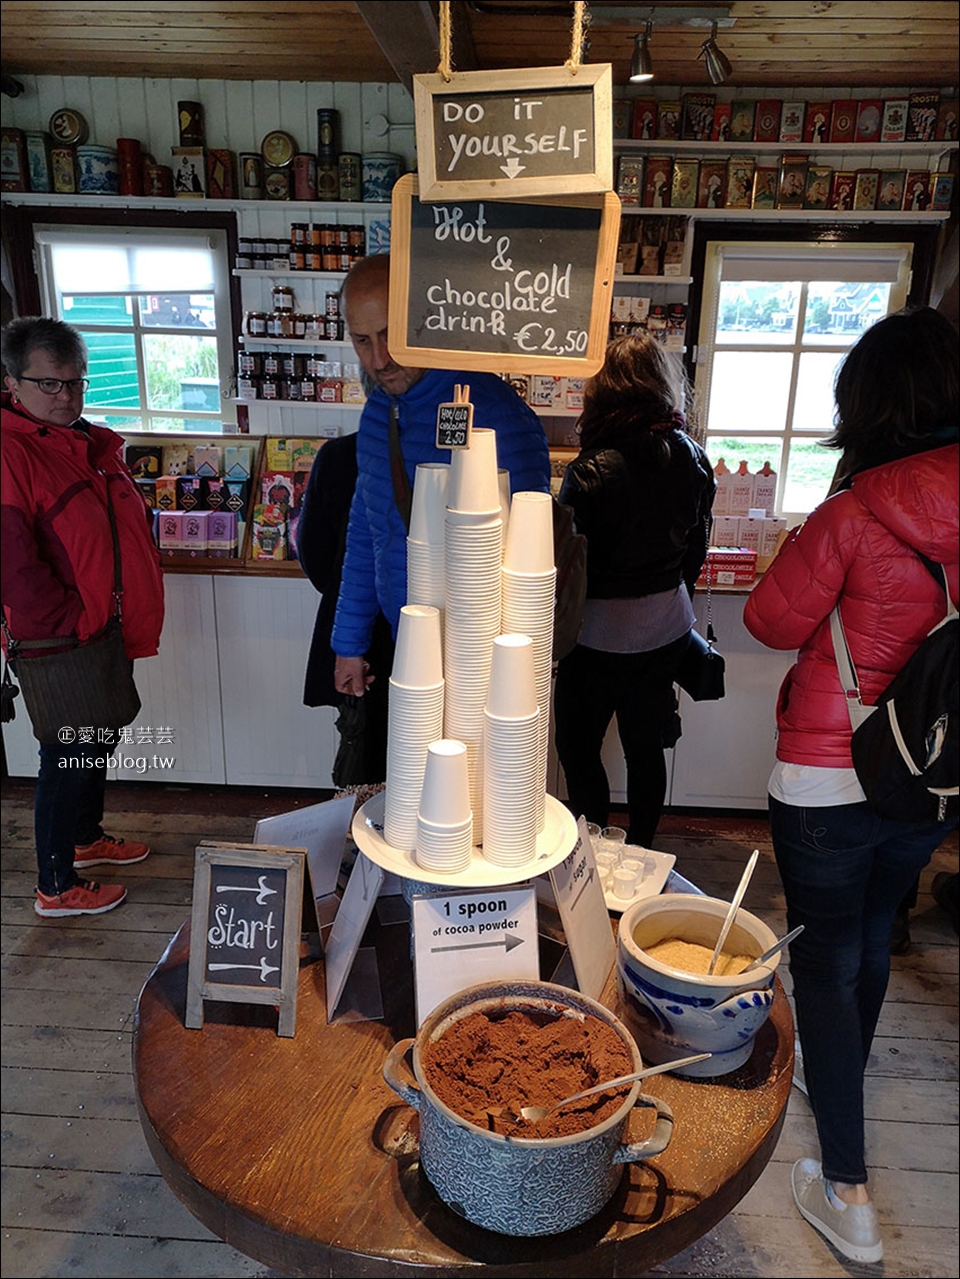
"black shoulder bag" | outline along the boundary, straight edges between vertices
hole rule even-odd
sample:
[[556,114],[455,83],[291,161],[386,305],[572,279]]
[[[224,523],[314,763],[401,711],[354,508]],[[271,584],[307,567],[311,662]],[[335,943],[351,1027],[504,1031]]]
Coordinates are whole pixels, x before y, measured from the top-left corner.
[[706,622],[706,639],[695,628],[690,631],[690,644],[676,673],[675,681],[693,701],[716,700],[723,699],[725,692],[725,660],[715,647],[716,639],[712,619],[711,565],[708,557],[706,572],[707,597]]
[[115,518],[108,487],[107,506],[113,545],[114,571],[114,614],[100,632],[82,644],[76,636],[58,636],[37,640],[15,640],[10,634],[4,617],[2,621],[10,667],[18,680],[35,737],[43,745],[74,742],[86,730],[116,730],[131,723],[140,710],[141,703],[133,676],[133,662],[125,656],[121,620],[122,579],[120,550]]

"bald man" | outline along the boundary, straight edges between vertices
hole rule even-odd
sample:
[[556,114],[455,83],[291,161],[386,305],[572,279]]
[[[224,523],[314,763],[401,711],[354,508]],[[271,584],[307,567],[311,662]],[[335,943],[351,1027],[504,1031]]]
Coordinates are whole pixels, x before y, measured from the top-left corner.
[[[396,363],[388,349],[389,256],[377,255],[360,259],[350,270],[341,292],[346,328],[368,382],[368,397],[360,421],[357,443],[358,478],[350,515],[344,564],[331,643],[336,656],[334,679],[337,692],[361,696],[375,677],[387,678],[390,670],[374,671],[365,659],[378,611],[383,611],[395,638],[401,608],[406,602],[406,518],[399,506],[412,491],[417,464],[450,462],[451,453],[435,445],[437,406],[454,400],[454,385],[469,383],[475,425],[497,431],[498,467],[510,471],[511,491],[549,491],[549,456],[545,435],[536,416],[507,383],[493,374],[412,368]],[[391,415],[396,422],[400,456],[391,459],[390,432]]]

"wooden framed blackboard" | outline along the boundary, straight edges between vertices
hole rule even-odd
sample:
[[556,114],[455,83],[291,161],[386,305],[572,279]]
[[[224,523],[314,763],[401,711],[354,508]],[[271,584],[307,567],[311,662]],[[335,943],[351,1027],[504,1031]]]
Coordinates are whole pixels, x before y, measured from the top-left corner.
[[566,67],[532,68],[495,72],[454,73],[449,81],[439,74],[413,76],[419,177],[423,199],[520,198],[609,191],[612,187],[612,68],[610,64],[583,64],[575,70]]
[[416,175],[406,175],[393,188],[388,342],[394,360],[411,367],[590,376],[601,367],[606,349],[619,228],[620,202],[612,192],[555,199],[435,202],[419,200]]
[[185,1026],[202,1029],[204,1000],[276,1005],[279,1009],[278,1035],[292,1038],[295,1030],[301,911],[306,850],[207,841],[196,849]]

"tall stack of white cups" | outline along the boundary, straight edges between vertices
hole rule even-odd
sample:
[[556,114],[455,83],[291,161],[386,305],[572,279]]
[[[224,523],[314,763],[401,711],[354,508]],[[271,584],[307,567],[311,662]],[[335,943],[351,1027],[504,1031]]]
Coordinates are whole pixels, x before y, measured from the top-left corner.
[[542,830],[545,822],[545,799],[547,770],[556,572],[554,558],[552,500],[548,494],[536,492],[518,492],[513,498],[504,552],[502,576],[502,632],[527,635],[532,640],[536,698],[540,713],[537,747],[537,831]]
[[412,501],[410,528],[407,540],[407,604],[420,604],[444,608],[444,541],[447,485],[451,467],[444,463],[424,463],[416,467]]
[[483,769],[482,764],[484,712],[489,684],[493,644],[501,629],[502,518],[494,430],[475,429],[471,433],[469,448],[454,451],[450,467],[445,524],[445,596],[443,642],[443,664],[446,675],[444,736],[466,744],[474,843],[483,841],[482,820]]
[[439,609],[423,605],[407,605],[401,608],[392,673],[389,682],[387,763],[384,808],[384,837],[391,846],[406,851],[415,851],[417,836],[417,818],[423,784],[428,746],[443,737],[444,685]]
[[483,787],[483,856],[498,866],[519,866],[533,859],[536,850],[537,827],[538,746],[540,713],[535,686],[533,642],[527,635],[505,634],[494,639],[489,689],[484,715]]

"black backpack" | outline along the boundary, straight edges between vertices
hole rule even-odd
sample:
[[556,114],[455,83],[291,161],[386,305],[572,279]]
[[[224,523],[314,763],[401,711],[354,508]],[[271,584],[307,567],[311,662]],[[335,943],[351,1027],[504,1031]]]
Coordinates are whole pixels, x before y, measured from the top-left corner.
[[850,662],[851,679],[846,678],[841,655],[835,635],[835,648],[854,728],[851,747],[855,771],[870,805],[879,815],[903,821],[956,823],[960,789],[960,617],[950,597],[945,570],[920,556],[937,579],[942,572],[947,604],[946,616],[933,627],[872,708],[862,706],[855,672]]

